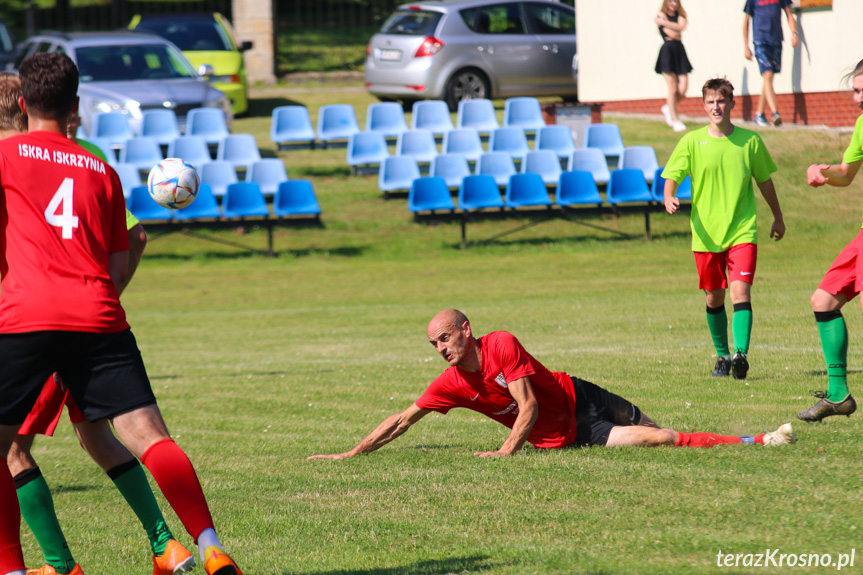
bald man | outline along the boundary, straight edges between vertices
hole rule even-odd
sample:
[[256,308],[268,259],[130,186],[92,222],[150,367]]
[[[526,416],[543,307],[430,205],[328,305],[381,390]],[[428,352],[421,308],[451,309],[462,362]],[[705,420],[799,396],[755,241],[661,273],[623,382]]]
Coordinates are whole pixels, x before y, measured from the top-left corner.
[[415,403],[402,412],[389,417],[352,449],[343,453],[311,456],[307,459],[343,459],[374,451],[405,433],[413,425],[433,410],[445,415],[452,408],[461,407],[476,411],[510,428],[510,434],[498,450],[474,453],[480,457],[509,456],[519,451],[527,441],[538,448],[554,448],[600,446],[668,446],[709,447],[725,444],[777,445],[795,443],[796,438],[789,423],[784,424],[775,431],[754,436],[725,436],[709,433],[686,433],[661,428],[629,401],[591,383],[561,372],[551,372],[527,352],[514,335],[503,330],[475,338],[468,318],[456,309],[440,311],[429,323],[427,333],[429,342],[450,366],[426,390]]

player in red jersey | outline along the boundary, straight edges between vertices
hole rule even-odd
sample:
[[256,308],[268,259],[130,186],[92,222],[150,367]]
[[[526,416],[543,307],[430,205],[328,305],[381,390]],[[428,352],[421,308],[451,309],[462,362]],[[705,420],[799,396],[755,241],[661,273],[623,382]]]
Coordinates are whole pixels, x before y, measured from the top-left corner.
[[[243,575],[235,563],[222,549],[200,483],[188,457],[171,439],[155,401],[137,345],[127,323],[116,287],[127,283],[129,249],[122,190],[116,172],[66,138],[66,123],[77,106],[78,70],[65,53],[41,53],[30,57],[19,67],[22,87],[21,109],[29,115],[30,133],[0,142],[0,256],[0,374],[0,455],[3,459],[50,373],[59,373],[81,411],[91,423],[108,417],[126,447],[147,467],[198,547],[208,575]],[[0,471],[0,574],[25,575],[20,538],[20,517],[13,479],[3,460]]]
[[443,414],[456,407],[468,408],[488,416],[512,430],[499,450],[474,453],[481,457],[511,456],[528,441],[538,448],[562,448],[572,446],[676,446],[709,447],[722,444],[751,444],[778,445],[797,441],[788,423],[773,432],[750,437],[722,436],[710,433],[685,433],[659,427],[634,404],[595,385],[561,372],[551,372],[529,354],[511,333],[500,331],[474,338],[469,320],[461,311],[450,309],[438,313],[429,324],[427,332],[429,341],[450,367],[432,383],[418,400],[403,412],[390,416],[349,452],[312,456],[307,459],[342,459],[374,451],[405,433],[410,427],[433,410]]

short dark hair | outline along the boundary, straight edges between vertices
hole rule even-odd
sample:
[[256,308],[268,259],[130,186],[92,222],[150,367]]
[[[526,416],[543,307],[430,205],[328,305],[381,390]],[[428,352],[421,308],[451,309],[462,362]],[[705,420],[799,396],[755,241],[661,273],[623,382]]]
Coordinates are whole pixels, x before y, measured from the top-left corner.
[[704,99],[708,92],[718,92],[725,98],[733,101],[733,94],[734,86],[724,77],[722,78],[712,78],[705,83],[702,89],[702,95]]
[[21,65],[19,71],[23,96],[29,115],[59,121],[66,121],[74,109],[78,90],[79,74],[77,67],[67,54],[57,52],[37,53],[27,58]]
[[18,101],[22,94],[20,80],[16,73],[2,72],[0,75],[0,130],[14,130],[22,133],[26,133],[28,128],[27,117],[20,108]]

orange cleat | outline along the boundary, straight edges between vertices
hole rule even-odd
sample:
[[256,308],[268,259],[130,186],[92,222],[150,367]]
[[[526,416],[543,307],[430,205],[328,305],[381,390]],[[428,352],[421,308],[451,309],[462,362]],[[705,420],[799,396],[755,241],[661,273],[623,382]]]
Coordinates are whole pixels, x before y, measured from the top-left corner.
[[153,575],[175,575],[191,571],[196,564],[193,556],[186,548],[177,541],[172,538],[168,543],[162,556],[153,556]]
[[[38,569],[29,569],[26,571],[27,575],[65,575],[63,574],[59,574],[53,566],[47,564]],[[73,569],[68,575],[84,575],[83,571],[77,562]]]
[[221,549],[215,546],[211,546],[205,550],[204,557],[206,575],[243,575],[243,573],[232,559]]

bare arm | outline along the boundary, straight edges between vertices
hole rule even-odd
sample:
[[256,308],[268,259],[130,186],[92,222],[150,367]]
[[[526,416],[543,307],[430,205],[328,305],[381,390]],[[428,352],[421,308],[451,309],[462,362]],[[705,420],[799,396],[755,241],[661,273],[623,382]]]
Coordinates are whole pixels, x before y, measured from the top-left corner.
[[679,39],[680,35],[679,33],[683,31],[686,27],[687,23],[687,19],[681,16],[678,18],[678,22],[672,22],[666,18],[662,26],[667,29],[678,33],[676,39]]
[[129,251],[112,252],[109,256],[109,274],[118,292],[122,292],[129,280],[128,273],[129,263],[128,265]]
[[323,459],[339,460],[374,451],[402,435],[415,423],[431,411],[423,409],[414,404],[403,412],[390,416],[381,423],[375,429],[350,451],[344,453],[316,455],[310,456],[306,460]]
[[510,434],[507,439],[498,451],[486,452],[478,452],[474,454],[483,457],[510,456],[521,449],[530,434],[539,414],[538,407],[529,377],[525,377],[507,384],[508,389],[518,405],[519,412]]
[[674,214],[679,212],[679,199],[675,197],[677,192],[678,184],[674,180],[666,179],[663,191],[664,197],[664,202],[667,213]]
[[850,185],[859,169],[863,160],[848,164],[844,163],[836,165],[813,165],[808,168],[807,173],[808,184],[813,187],[819,187],[825,184],[838,187],[844,187]]
[[775,187],[770,177],[765,181],[757,184],[764,198],[771,210],[774,217],[774,221],[771,227],[771,232],[770,237],[778,241],[784,237],[785,233],[785,226]]
[[750,17],[748,14],[744,14],[743,27],[744,56],[748,60],[752,60],[752,54],[751,50],[749,46],[749,31]]
[[797,25],[796,21],[793,17],[791,9],[788,5],[784,9],[787,17],[788,25],[792,35],[791,42],[792,47],[796,48],[799,44],[799,35],[797,29]]
[[146,245],[147,239],[146,233],[142,225],[139,222],[128,231],[130,248],[128,254],[128,265],[125,278],[125,282],[122,286],[115,283],[120,294],[123,292],[130,282],[137,268]]

